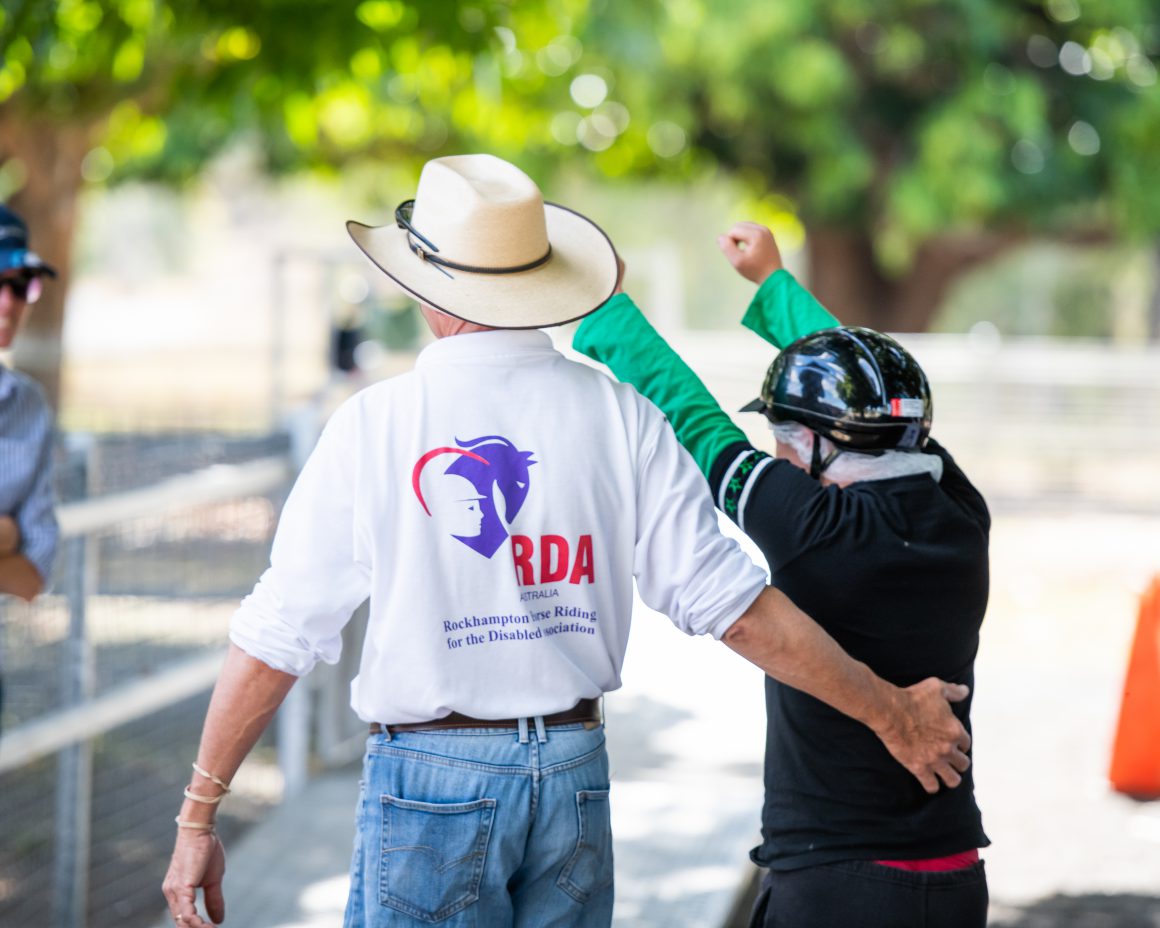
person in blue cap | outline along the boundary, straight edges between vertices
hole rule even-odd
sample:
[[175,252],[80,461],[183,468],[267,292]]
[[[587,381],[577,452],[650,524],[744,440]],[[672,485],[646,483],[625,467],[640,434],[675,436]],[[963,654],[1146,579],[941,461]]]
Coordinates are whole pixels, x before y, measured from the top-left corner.
[[38,383],[3,363],[4,354],[12,348],[29,307],[39,298],[44,278],[55,278],[58,273],[28,246],[28,229],[22,218],[6,206],[0,205],[0,594],[31,600],[42,591],[49,575],[59,538],[53,505],[51,455],[53,431],[52,412]]
[[[0,617],[5,599],[11,595],[29,602],[44,589],[57,550],[58,530],[54,512],[52,480],[52,413],[41,388],[34,380],[11,369],[2,360],[12,347],[29,306],[39,298],[44,277],[56,277],[56,271],[28,247],[28,229],[22,218],[6,206],[0,205]],[[2,723],[3,689],[0,680],[0,719]]]

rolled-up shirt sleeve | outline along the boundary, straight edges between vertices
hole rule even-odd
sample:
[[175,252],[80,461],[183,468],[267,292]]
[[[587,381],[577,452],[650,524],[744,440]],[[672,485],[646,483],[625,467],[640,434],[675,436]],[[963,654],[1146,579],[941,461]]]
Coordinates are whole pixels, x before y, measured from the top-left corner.
[[278,670],[300,676],[309,672],[317,662],[335,663],[341,654],[341,632],[356,607],[369,596],[370,567],[356,561],[354,508],[357,424],[350,403],[335,412],[298,477],[285,504],[272,547],[270,566],[233,616],[229,639],[245,652]]
[[719,639],[746,610],[766,585],[766,573],[744,553],[736,542],[721,534],[714,505],[702,474],[665,422],[657,414],[642,445],[642,458],[637,477],[638,511],[634,572],[642,600],[651,608],[668,615],[678,628],[690,635],[709,635]]

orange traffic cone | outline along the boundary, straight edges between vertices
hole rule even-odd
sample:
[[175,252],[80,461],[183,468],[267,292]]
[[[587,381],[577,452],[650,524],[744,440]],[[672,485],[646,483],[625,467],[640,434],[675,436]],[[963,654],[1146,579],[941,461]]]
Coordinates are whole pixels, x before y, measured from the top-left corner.
[[1114,743],[1109,777],[1114,790],[1138,799],[1160,799],[1160,574],[1141,599],[1137,628],[1130,655],[1117,731]]

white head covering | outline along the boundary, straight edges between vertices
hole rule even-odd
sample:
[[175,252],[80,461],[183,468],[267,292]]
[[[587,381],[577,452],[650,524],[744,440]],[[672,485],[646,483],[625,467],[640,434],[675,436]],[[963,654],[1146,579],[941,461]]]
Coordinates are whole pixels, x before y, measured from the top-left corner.
[[[890,479],[928,472],[936,482],[940,481],[943,471],[943,460],[936,455],[931,454],[890,450],[878,455],[842,451],[824,471],[824,476],[833,482],[842,483]],[[770,423],[777,441],[791,447],[803,462],[810,462],[815,439],[821,442],[822,459],[826,458],[836,447],[828,439],[815,433],[802,424],[794,422]]]

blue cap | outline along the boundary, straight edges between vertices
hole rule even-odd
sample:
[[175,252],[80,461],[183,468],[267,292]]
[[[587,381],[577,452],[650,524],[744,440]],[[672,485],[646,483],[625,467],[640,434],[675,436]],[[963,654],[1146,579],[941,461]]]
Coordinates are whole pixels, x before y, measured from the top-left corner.
[[57,274],[56,270],[46,263],[34,252],[28,248],[28,233],[26,224],[20,216],[5,206],[0,205],[0,272],[15,269],[23,269],[36,274],[44,274],[55,278]]

